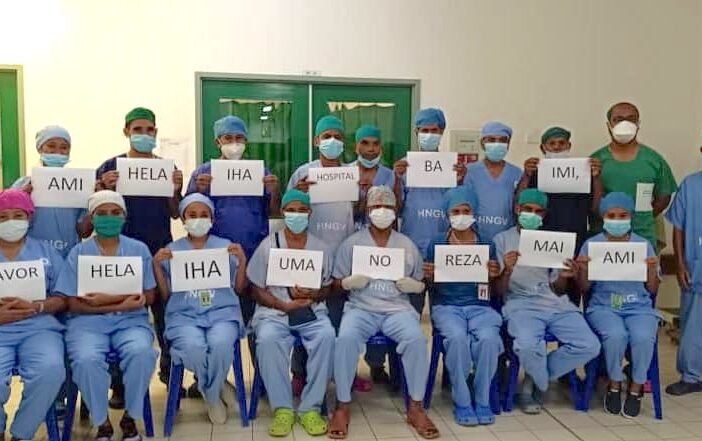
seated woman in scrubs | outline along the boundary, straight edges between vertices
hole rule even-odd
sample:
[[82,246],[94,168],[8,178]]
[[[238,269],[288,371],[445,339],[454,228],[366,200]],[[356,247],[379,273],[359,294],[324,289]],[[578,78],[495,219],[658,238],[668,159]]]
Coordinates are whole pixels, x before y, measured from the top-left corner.
[[[102,190],[90,196],[88,209],[96,235],[90,239],[76,245],[68,255],[64,269],[60,275],[56,290],[60,293],[69,296],[69,314],[65,339],[74,381],[90,411],[90,415],[93,425],[98,427],[95,439],[99,441],[109,441],[113,436],[113,428],[108,416],[108,392],[110,384],[110,372],[106,357],[112,350],[118,354],[125,385],[125,412],[120,422],[124,441],[141,441],[134,418],[141,418],[143,414],[143,401],[154,370],[157,354],[153,347],[154,336],[146,307],[154,302],[156,283],[153,275],[152,258],[148,248],[144,243],[120,234],[125,221],[126,209],[123,197],[114,191]],[[79,256],[115,256],[140,258],[142,269],[142,289],[138,292],[121,295],[115,295],[93,292],[78,297]]]
[[[3,408],[10,396],[11,375],[13,368],[17,368],[24,384],[23,394],[10,431],[11,440],[32,440],[65,380],[63,326],[54,315],[66,310],[66,300],[55,293],[55,284],[63,264],[63,259],[54,249],[45,243],[27,236],[30,221],[35,209],[28,194],[20,190],[12,189],[0,192],[0,261],[3,265],[38,260],[43,267],[45,292],[35,293],[41,300],[30,301],[19,297],[0,297],[0,434],[5,433],[7,416]],[[3,287],[2,292],[7,293],[9,287]],[[3,280],[0,285],[7,283]]]
[[[498,358],[504,349],[500,333],[502,316],[490,306],[490,288],[488,283],[465,282],[461,283],[441,283],[433,282],[429,289],[433,304],[431,314],[434,327],[444,338],[445,362],[450,376],[455,420],[458,425],[473,426],[480,424],[492,424],[495,420],[489,401],[490,384],[496,372]],[[424,265],[425,279],[434,280],[435,245],[490,245],[481,240],[475,228],[474,207],[477,207],[477,198],[471,190],[464,187],[456,187],[446,192],[443,199],[446,215],[451,225],[446,232],[434,238],[430,243],[427,250],[428,261]],[[499,264],[495,261],[487,261],[482,263],[487,268],[490,279],[499,276]],[[473,380],[474,398],[468,386],[468,375],[475,369]]]
[[[652,304],[652,296],[656,295],[660,282],[658,270],[658,260],[650,242],[631,231],[631,220],[634,210],[634,200],[625,193],[615,191],[603,198],[600,204],[600,213],[603,219],[603,232],[587,240],[581,250],[578,262],[581,268],[577,279],[583,293],[590,291],[586,317],[592,327],[601,340],[608,375],[610,380],[603,407],[607,413],[618,414],[630,418],[639,416],[644,387],[656,340],[659,316]],[[646,282],[626,281],[588,281],[589,245],[599,242],[631,242],[646,243],[647,251],[646,263],[647,267]],[[622,406],[621,393],[623,377],[622,362],[628,346],[631,346],[631,377],[625,401]]]
[[[225,424],[227,417],[227,409],[236,409],[238,405],[233,387],[226,378],[233,361],[233,346],[236,340],[245,335],[238,295],[246,288],[246,256],[241,246],[209,233],[213,223],[214,205],[208,197],[198,193],[192,193],[181,201],[179,210],[187,235],[158,251],[154,257],[154,272],[161,297],[166,306],[166,337],[170,343],[171,357],[196,374],[199,389],[208,404],[208,414],[212,423]],[[170,262],[174,251],[189,251],[203,249],[226,249],[230,256],[229,268],[231,287],[172,292]]]

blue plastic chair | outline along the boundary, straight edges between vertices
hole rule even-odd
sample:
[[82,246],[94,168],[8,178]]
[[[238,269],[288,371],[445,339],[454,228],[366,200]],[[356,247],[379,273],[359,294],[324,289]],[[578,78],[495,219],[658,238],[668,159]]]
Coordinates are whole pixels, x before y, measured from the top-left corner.
[[[78,389],[76,385],[72,380],[71,372],[68,368],[66,382],[67,404],[66,413],[61,441],[71,441],[72,435],[72,430],[77,404]],[[148,387],[144,397],[143,412],[143,418],[146,437],[151,438],[154,436],[153,417],[149,390]],[[111,351],[107,354],[106,361],[109,365],[115,365],[119,364],[119,356],[115,351]]]
[[[60,436],[57,417],[54,403],[52,403],[45,417],[45,423],[47,432],[47,436],[49,441],[60,441]],[[11,375],[14,376],[20,376],[19,373],[18,368],[12,368]]]
[[[169,380],[164,423],[164,437],[170,437],[173,431],[176,416],[180,408],[180,392],[182,385],[184,373],[184,365],[175,363],[172,360]],[[240,346],[240,341],[236,339],[233,349],[234,354],[233,367],[237,397],[242,427],[247,427],[249,422],[248,420],[246,400],[246,392],[243,374],[242,360]]]

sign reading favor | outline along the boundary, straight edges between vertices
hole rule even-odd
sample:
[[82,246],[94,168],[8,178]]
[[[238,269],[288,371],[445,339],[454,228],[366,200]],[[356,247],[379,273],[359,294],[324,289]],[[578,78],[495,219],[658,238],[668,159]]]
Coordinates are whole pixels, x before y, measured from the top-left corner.
[[519,248],[520,257],[517,264],[523,266],[549,268],[557,268],[561,269],[565,268],[564,261],[574,257],[576,237],[576,233],[546,231],[540,230],[531,230],[521,229]]
[[146,159],[124,158],[117,158],[116,163],[116,170],[119,174],[116,191],[125,196],[145,196],[172,197],[174,193],[174,189],[172,177],[175,169],[174,161],[170,159]]
[[211,171],[212,179],[210,193],[213,196],[263,196],[264,192],[264,188],[263,179],[265,174],[264,169],[264,161],[260,160],[237,160],[215,159],[211,161]]
[[310,168],[308,171],[308,181],[316,183],[309,186],[309,192],[311,203],[320,203],[357,201],[359,197],[359,189],[358,184],[360,177],[360,173],[358,167],[324,167],[320,168]]
[[435,245],[434,273],[434,282],[473,282],[484,283],[488,282],[488,276],[489,246],[485,245]]
[[592,281],[639,281],[644,282],[647,278],[647,267],[646,263],[647,253],[647,244],[642,242],[590,242],[588,245],[588,254],[591,260],[588,265],[588,278]]
[[356,245],[353,247],[352,268],[352,275],[363,275],[373,279],[378,279],[396,281],[404,277],[405,275],[404,267],[405,263],[405,250],[401,248],[389,248],[362,246]]
[[143,267],[141,257],[103,256],[91,256],[79,255],[78,260],[78,295],[82,296],[86,294],[97,293],[117,295],[138,294],[143,293]]
[[32,169],[31,183],[33,188],[31,197],[36,207],[44,207],[81,208],[87,208],[89,196],[94,192],[95,182],[95,173],[93,169],[87,169],[52,167],[37,167]]
[[407,152],[407,159],[408,164],[406,178],[408,187],[442,188],[457,187],[457,173],[454,169],[454,166],[457,162],[457,152]]
[[173,256],[170,262],[172,292],[191,291],[209,289],[226,288],[231,286],[229,253],[225,247],[220,249],[209,249],[182,251],[172,251]]
[[305,250],[281,248],[271,248],[269,254],[266,284],[267,286],[290,287],[298,286],[304,288],[318,289],[321,287],[323,256],[323,251]]
[[27,301],[44,300],[46,297],[46,287],[44,266],[41,260],[34,260],[32,261],[10,262],[0,263],[0,297],[16,297]]
[[556,159],[540,159],[538,167],[538,189],[543,192],[548,193],[591,193],[591,181],[590,158],[558,158]]

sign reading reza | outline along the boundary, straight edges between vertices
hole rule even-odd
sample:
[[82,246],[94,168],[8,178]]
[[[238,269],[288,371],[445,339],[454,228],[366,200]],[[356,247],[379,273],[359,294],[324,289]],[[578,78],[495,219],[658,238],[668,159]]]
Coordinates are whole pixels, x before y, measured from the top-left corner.
[[404,267],[405,263],[405,250],[401,248],[394,248],[372,247],[355,245],[353,248],[352,267],[352,274],[366,276],[372,279],[376,279],[396,281],[404,277],[405,275]]
[[550,268],[565,268],[563,262],[568,259],[572,259],[574,255],[575,249],[576,233],[572,233],[521,229],[519,248],[520,257],[517,262],[518,265],[523,266]]
[[212,179],[210,193],[213,196],[263,196],[264,192],[263,178],[265,173],[264,168],[264,161],[260,160],[236,160],[216,159],[211,161],[211,171]]
[[444,188],[457,187],[457,174],[453,167],[457,162],[457,152],[407,152],[407,159],[408,164],[407,173],[407,187]]
[[170,264],[171,274],[171,284],[173,292],[190,291],[208,289],[226,288],[232,286],[230,275],[230,261],[229,254],[226,248],[219,249],[209,249],[182,251],[174,251]]
[[138,294],[143,293],[143,267],[141,257],[103,256],[90,256],[80,255],[78,259],[78,295],[82,296],[91,293],[97,293],[117,295]]
[[647,244],[642,242],[590,242],[588,245],[588,254],[591,259],[588,265],[588,278],[592,281],[639,281],[644,282],[647,278],[647,266],[645,262],[647,255]]
[[81,208],[87,208],[89,196],[94,192],[95,182],[95,172],[91,169],[79,169],[52,167],[37,167],[32,169],[31,181],[33,190],[31,196],[36,207],[44,207]]
[[589,158],[562,158],[557,159],[540,159],[538,167],[538,190],[548,193],[590,193],[591,189],[591,179],[590,162]]
[[484,283],[488,282],[489,245],[435,245],[434,273],[434,282],[473,282]]
[[267,271],[267,279],[266,284],[269,286],[288,287],[292,287],[296,286],[304,288],[319,289],[321,286],[323,258],[323,251],[277,248],[272,248],[269,255]]
[[0,263],[0,297],[16,297],[28,301],[42,300],[46,298],[46,287],[44,266],[41,260],[34,260],[32,261],[8,262]]
[[358,167],[325,167],[321,168],[310,168],[308,171],[308,180],[316,184],[309,186],[309,192],[311,203],[323,203],[336,202],[357,201],[359,197],[359,189],[358,184],[360,176]]
[[172,197],[174,192],[172,177],[175,168],[173,160],[167,159],[149,159],[117,158],[116,163],[116,170],[119,174],[116,191],[125,196],[143,196]]

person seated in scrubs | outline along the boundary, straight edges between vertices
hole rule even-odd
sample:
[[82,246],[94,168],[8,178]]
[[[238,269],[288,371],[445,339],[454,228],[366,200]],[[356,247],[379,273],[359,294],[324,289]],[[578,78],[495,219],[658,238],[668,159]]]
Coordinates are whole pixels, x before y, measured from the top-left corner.
[[[522,409],[525,413],[540,413],[542,404],[541,396],[547,390],[550,381],[557,379],[576,368],[584,365],[599,354],[600,344],[577,307],[569,299],[567,293],[570,280],[577,275],[578,266],[571,258],[564,261],[562,270],[529,266],[529,261],[521,257],[518,251],[521,231],[540,229],[548,206],[547,195],[535,189],[528,189],[521,192],[518,199],[518,225],[496,235],[493,242],[501,272],[494,285],[496,294],[504,298],[502,312],[507,323],[509,335],[513,338],[513,349],[526,373],[519,398]],[[547,354],[545,338],[546,333],[554,336],[560,343],[559,348]]]
[[63,260],[57,251],[45,242],[29,237],[27,233],[35,208],[28,194],[18,189],[11,189],[0,192],[0,261],[3,265],[31,261],[39,261],[43,264],[45,293],[36,293],[43,299],[32,301],[12,296],[0,297],[0,434],[5,434],[7,417],[3,406],[9,401],[12,370],[16,367],[24,384],[22,397],[9,432],[12,441],[33,439],[62,386],[65,378],[63,331],[64,327],[55,315],[66,310],[65,298],[56,293],[55,286],[63,265]]
[[[127,213],[125,201],[121,195],[109,190],[102,190],[90,195],[88,209],[96,235],[76,245],[69,254],[57,284],[56,291],[69,297],[69,314],[65,339],[74,381],[90,411],[90,415],[93,425],[98,427],[95,441],[109,441],[114,435],[113,428],[108,416],[108,392],[110,384],[110,367],[105,359],[109,353],[115,352],[119,359],[119,367],[123,374],[125,390],[125,412],[120,422],[123,440],[130,441],[141,440],[134,418],[142,418],[144,397],[154,370],[157,354],[153,347],[154,336],[146,307],[154,302],[156,283],[154,279],[151,253],[144,243],[121,234]],[[140,258],[142,269],[142,291],[121,295],[93,292],[78,296],[79,256],[115,256]]]
[[[457,424],[465,426],[485,425],[494,423],[495,419],[490,406],[489,395],[491,383],[497,369],[498,359],[504,348],[500,332],[502,317],[490,304],[490,288],[488,283],[463,282],[458,283],[435,282],[430,284],[429,290],[432,301],[431,315],[434,328],[444,337],[445,361],[451,381],[451,388],[454,407],[454,419]],[[450,223],[450,227],[431,241],[427,251],[428,257],[424,267],[425,279],[434,280],[435,245],[490,245],[482,240],[475,228],[474,208],[477,204],[477,196],[463,186],[447,190],[443,198],[446,215]],[[489,277],[493,279],[499,275],[499,264],[493,260],[483,262],[488,271]],[[468,385],[469,374],[474,371],[472,382],[474,397]]]
[[[586,315],[588,321],[600,339],[603,348],[609,383],[604,403],[605,412],[631,418],[639,415],[643,393],[643,385],[647,379],[647,373],[652,359],[660,315],[653,307],[652,297],[656,295],[660,282],[657,259],[653,246],[644,238],[631,231],[631,219],[634,212],[634,200],[625,193],[613,192],[602,199],[600,206],[604,232],[587,240],[581,250],[577,261],[580,267],[578,274],[578,283],[583,293],[589,292]],[[638,242],[647,244],[647,276],[645,282],[627,281],[588,281],[589,245],[599,242]],[[621,394],[623,377],[622,364],[628,346],[631,348],[631,377],[625,401],[622,406]]]
[[[333,257],[324,242],[307,232],[311,210],[309,195],[299,190],[287,190],[282,200],[285,229],[268,236],[259,246],[252,257],[247,269],[247,276],[252,285],[257,304],[251,325],[256,336],[256,351],[257,367],[261,375],[274,416],[268,431],[271,436],[282,437],[290,435],[296,419],[307,433],[313,437],[327,433],[327,423],[320,413],[321,407],[331,375],[334,350],[335,333],[327,314],[324,302],[330,290]],[[295,286],[290,288],[268,285],[267,276],[270,251],[273,247],[324,252],[321,273],[321,289],[312,289]],[[308,355],[306,366],[307,382],[303,390],[297,412],[293,411],[293,396],[289,379],[290,355],[297,335],[300,339]]]
[[[246,256],[242,247],[210,233],[213,223],[214,205],[208,197],[195,192],[185,197],[180,204],[180,213],[187,235],[158,251],[154,257],[154,273],[162,299],[166,306],[166,337],[170,343],[173,358],[187,369],[195,373],[199,390],[207,403],[209,420],[215,424],[224,424],[227,419],[227,410],[239,409],[233,386],[225,380],[233,361],[233,348],[235,341],[245,335],[238,295],[247,288],[246,269]],[[178,291],[174,292],[171,283],[171,270],[170,261],[173,257],[173,252],[205,249],[226,249],[230,256],[229,278],[232,285],[225,288]]]
[[[349,298],[345,306],[334,355],[334,377],[336,385],[337,407],[330,424],[329,436],[333,439],[345,439],[349,429],[352,385],[361,351],[370,337],[380,332],[397,343],[397,350],[402,359],[411,401],[407,414],[407,423],[414,427],[420,436],[427,439],[439,437],[439,432],[424,410],[422,404],[428,373],[427,341],[420,325],[420,316],[410,303],[409,296],[423,293],[425,288],[423,277],[423,261],[418,249],[407,236],[393,230],[397,205],[394,191],[386,185],[369,188],[367,196],[367,209],[370,225],[346,239],[339,247],[336,254],[333,273],[335,288],[350,291]],[[358,274],[352,274],[352,261],[355,246],[394,248],[404,250],[404,276],[397,281],[374,279]]]

